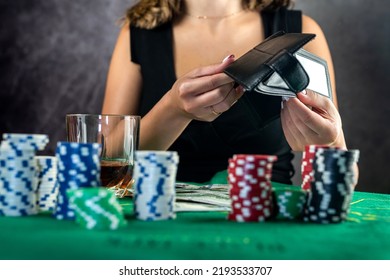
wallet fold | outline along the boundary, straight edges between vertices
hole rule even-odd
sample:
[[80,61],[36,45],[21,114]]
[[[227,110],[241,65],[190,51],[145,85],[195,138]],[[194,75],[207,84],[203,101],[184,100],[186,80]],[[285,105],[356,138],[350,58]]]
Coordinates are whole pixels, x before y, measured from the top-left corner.
[[267,38],[261,43],[245,54],[226,68],[224,72],[239,84],[243,86],[245,90],[254,90],[262,82],[268,79],[275,72],[281,77],[290,90],[295,93],[302,91],[308,86],[310,80],[308,75],[305,70],[294,55],[295,53],[316,36],[315,34],[295,33],[287,33],[280,31]]

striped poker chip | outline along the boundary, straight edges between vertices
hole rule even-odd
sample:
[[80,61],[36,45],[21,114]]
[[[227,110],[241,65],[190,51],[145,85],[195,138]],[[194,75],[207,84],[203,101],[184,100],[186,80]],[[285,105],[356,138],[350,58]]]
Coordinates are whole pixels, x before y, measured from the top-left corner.
[[83,187],[96,187],[101,186],[100,177],[100,161],[101,145],[96,143],[82,143],[58,142],[56,150],[57,166],[57,173],[58,191],[56,203],[53,214],[56,219],[74,219],[75,217],[74,210],[70,204],[67,195],[67,191],[72,190],[76,190]]
[[9,133],[5,133],[2,135],[3,140],[1,144],[1,148],[12,147],[13,149],[22,150],[27,150],[31,149],[36,151],[41,150],[43,150],[49,142],[49,138],[48,135],[44,134],[27,134]]
[[35,162],[34,159],[35,151],[27,150],[19,150],[17,155],[15,154],[15,150],[11,148],[3,148],[0,151],[0,216],[24,216],[37,214],[38,211],[36,203],[37,199],[36,194],[37,188]]
[[286,219],[290,220],[295,219],[299,219],[302,217],[307,197],[307,192],[298,187],[290,186],[288,187],[281,187],[273,188],[273,192],[277,207],[276,208],[276,216],[275,214],[276,219]]
[[38,205],[39,211],[53,211],[55,206],[58,194],[57,171],[57,158],[54,156],[35,156],[35,159],[37,171],[37,187]]
[[304,220],[310,222],[321,223],[325,224],[330,223],[338,223],[344,221],[348,214],[353,192],[353,186],[355,182],[355,178],[353,168],[354,164],[358,161],[359,155],[359,150],[351,150],[329,149],[325,147],[318,147],[316,151],[312,164],[313,168],[312,177],[310,183],[310,189],[305,210]]
[[118,202],[114,192],[104,188],[99,187],[97,188],[81,188],[77,190],[68,190],[67,193],[68,199],[75,212],[75,221],[84,228],[92,230],[115,230],[126,225],[126,223],[122,209]]
[[228,179],[230,186],[229,193],[231,201],[231,210],[228,215],[228,220],[239,222],[261,222],[272,216],[274,210],[274,206],[272,194],[271,178],[273,162],[278,158],[275,156],[261,155],[248,155],[240,154],[238,155],[234,155],[228,162]]
[[175,193],[175,187],[177,168],[179,157],[176,151],[137,151],[134,169],[134,212],[137,219],[148,221],[175,219],[176,215],[174,211]]
[[33,215],[38,213],[37,200],[37,170],[34,158],[36,151],[44,149],[49,140],[48,136],[43,134],[20,134],[4,133],[2,136],[2,141],[0,145],[0,215],[11,216],[20,216]]
[[27,134],[5,133],[2,136],[2,141],[0,145],[0,215],[13,216],[33,215],[38,213],[41,200],[46,202],[50,202],[52,207],[55,199],[55,194],[44,196],[42,193],[42,199],[38,199],[39,193],[39,184],[46,185],[46,181],[55,178],[56,174],[52,173],[47,170],[42,173],[40,171],[40,165],[36,162],[35,157],[36,151],[43,150],[49,141],[48,135],[42,134]]
[[305,146],[305,150],[303,153],[301,165],[301,171],[302,181],[301,188],[305,190],[309,190],[311,187],[311,182],[313,179],[313,162],[318,149],[338,150],[339,148],[335,147],[331,147],[326,145],[307,145]]

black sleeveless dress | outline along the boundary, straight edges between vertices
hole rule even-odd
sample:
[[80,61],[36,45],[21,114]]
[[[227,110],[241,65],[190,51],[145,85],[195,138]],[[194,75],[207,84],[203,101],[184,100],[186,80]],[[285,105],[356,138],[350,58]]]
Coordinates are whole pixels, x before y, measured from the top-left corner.
[[[210,180],[214,174],[227,168],[229,158],[234,154],[269,154],[278,156],[278,161],[274,164],[272,181],[289,184],[294,173],[291,162],[293,155],[284,135],[281,124],[280,115],[281,98],[263,95],[255,92],[246,92],[233,107],[212,122],[192,121],[177,140],[173,143],[169,150],[178,151],[180,158],[177,180],[187,182],[205,182]],[[138,114],[144,117],[172,86],[176,80],[174,66],[172,42],[172,24],[168,23],[151,30],[141,29],[130,25],[131,37],[131,51],[132,61],[140,65],[143,79],[143,86]],[[301,33],[301,12],[283,9],[274,12],[262,12],[263,23],[266,37],[280,30]]]

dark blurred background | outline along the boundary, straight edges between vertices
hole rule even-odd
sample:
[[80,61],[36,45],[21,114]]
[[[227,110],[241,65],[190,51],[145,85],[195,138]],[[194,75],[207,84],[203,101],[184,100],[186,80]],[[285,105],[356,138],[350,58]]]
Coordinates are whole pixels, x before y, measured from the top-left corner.
[[[50,135],[51,142],[46,153],[52,154],[57,141],[65,139],[65,114],[70,113],[99,113],[101,109],[110,57],[119,31],[117,21],[123,14],[126,8],[136,2],[128,0],[63,1],[59,0],[0,0],[0,132],[45,133]],[[365,1],[361,0],[295,0],[295,7],[316,20],[322,27],[332,51],[336,73],[339,107],[349,148],[356,148],[361,150],[360,169],[360,178],[357,190],[375,192],[390,193],[390,167],[389,160],[390,152],[389,105],[388,68],[390,64],[390,31],[389,16],[390,1],[386,0]],[[300,155],[298,153],[294,163],[299,166]],[[300,183],[297,176],[295,183]]]

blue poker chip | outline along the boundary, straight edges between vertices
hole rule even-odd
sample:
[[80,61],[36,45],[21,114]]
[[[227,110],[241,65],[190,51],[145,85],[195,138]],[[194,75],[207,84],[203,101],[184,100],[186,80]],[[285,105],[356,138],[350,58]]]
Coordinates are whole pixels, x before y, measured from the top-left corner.
[[137,219],[148,221],[164,220],[169,219],[173,219],[177,216],[174,211],[175,193],[175,185],[177,166],[179,159],[176,152],[166,151],[137,151],[134,169],[134,180],[135,182],[133,186],[134,192],[134,212]]
[[15,150],[27,150],[31,149],[35,151],[39,150],[43,150],[48,143],[49,143],[49,139],[48,135],[42,134],[30,134],[4,133],[3,136],[3,140],[0,147],[2,148],[5,147],[11,147]]
[[39,182],[37,166],[34,158],[36,150],[42,150],[48,142],[48,135],[20,134],[9,134],[7,133],[3,135],[3,140],[0,145],[0,215],[11,216],[18,216],[33,215],[38,213],[37,195],[38,183]]
[[58,142],[56,152],[58,170],[57,171],[58,193],[56,204],[53,213],[54,217],[58,219],[74,219],[75,215],[73,207],[71,206],[67,196],[67,191],[74,190],[84,187],[96,187],[101,185],[100,178],[100,161],[101,145],[96,143],[82,143],[62,142]]

